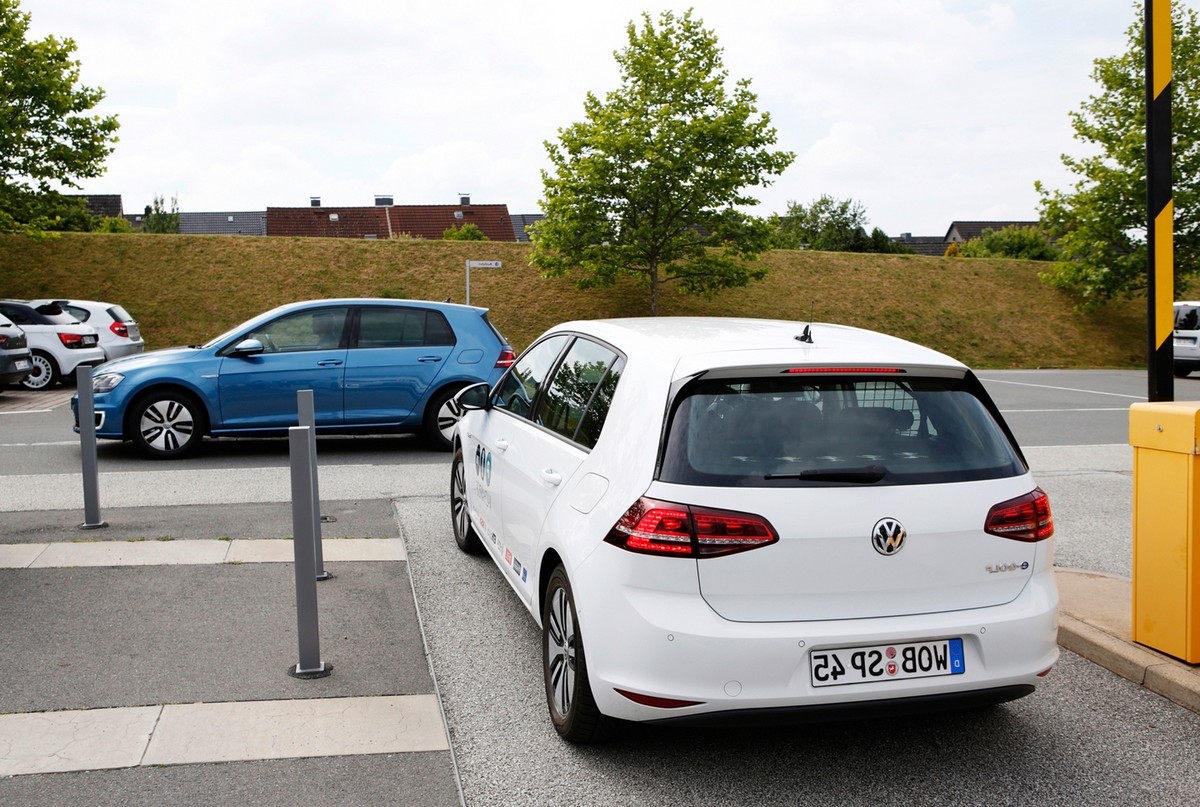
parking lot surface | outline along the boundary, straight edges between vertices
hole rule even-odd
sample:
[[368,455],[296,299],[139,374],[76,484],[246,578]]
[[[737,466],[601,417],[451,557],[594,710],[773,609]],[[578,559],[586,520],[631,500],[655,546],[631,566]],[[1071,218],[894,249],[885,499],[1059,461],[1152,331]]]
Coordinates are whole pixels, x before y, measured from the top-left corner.
[[[7,617],[0,632],[0,800],[7,804],[291,804],[307,798],[331,805],[718,804],[1193,804],[1200,785],[1200,715],[1069,651],[1037,694],[997,709],[905,720],[721,732],[633,727],[611,745],[583,750],[561,743],[548,723],[541,686],[540,633],[489,561],[459,554],[449,533],[447,456],[423,451],[412,441],[319,441],[326,563],[336,577],[318,585],[322,657],[334,666],[330,677],[304,682],[285,673],[297,660],[294,582],[286,551],[292,533],[286,450],[273,441],[216,444],[194,462],[150,464],[114,444],[101,445],[101,500],[108,529],[83,531],[77,447],[64,403],[42,398],[0,412],[0,605]],[[1130,450],[1109,420],[1138,393],[1128,378],[1100,378],[984,373],[1055,507],[1059,563],[1128,583]],[[37,773],[13,766],[66,761],[89,745],[116,748],[118,736],[134,751],[107,768],[92,763]],[[126,720],[120,730],[102,722],[105,716]],[[51,714],[66,715],[66,730],[52,724]],[[212,559],[177,562],[194,551]]]

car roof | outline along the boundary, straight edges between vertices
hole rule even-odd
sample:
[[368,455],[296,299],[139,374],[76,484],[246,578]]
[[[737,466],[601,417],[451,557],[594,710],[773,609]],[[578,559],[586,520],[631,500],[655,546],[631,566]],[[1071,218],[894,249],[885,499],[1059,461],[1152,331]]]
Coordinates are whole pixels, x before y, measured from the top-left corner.
[[643,359],[674,368],[675,377],[718,367],[739,367],[773,365],[833,366],[846,364],[941,368],[960,373],[967,369],[961,362],[929,348],[882,333],[843,325],[764,319],[708,317],[645,317],[619,319],[574,321],[561,324],[550,331],[575,331],[590,334],[628,353],[635,352]]

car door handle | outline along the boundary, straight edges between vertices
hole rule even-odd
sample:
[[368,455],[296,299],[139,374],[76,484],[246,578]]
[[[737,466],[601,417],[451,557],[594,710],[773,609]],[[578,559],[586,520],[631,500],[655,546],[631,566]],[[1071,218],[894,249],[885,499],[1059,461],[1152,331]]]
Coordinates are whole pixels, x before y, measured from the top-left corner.
[[425,356],[419,358],[418,361],[420,363],[437,363],[441,361],[441,357],[437,356]]
[[318,362],[318,366],[326,367],[329,366],[339,366],[344,362],[339,359],[328,359],[326,360],[322,360]]
[[543,481],[550,486],[556,486],[560,484],[562,480],[561,474],[552,469],[543,469],[540,474]]
[[495,441],[495,447],[497,451],[502,452],[506,451],[510,444],[507,440],[500,438]]

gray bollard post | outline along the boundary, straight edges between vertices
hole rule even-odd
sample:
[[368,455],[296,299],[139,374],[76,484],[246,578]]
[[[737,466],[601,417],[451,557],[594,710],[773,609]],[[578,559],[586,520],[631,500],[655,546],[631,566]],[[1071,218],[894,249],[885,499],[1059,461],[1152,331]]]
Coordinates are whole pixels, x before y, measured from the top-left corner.
[[317,461],[314,391],[310,390],[298,390],[297,395],[298,421],[300,426],[309,428],[310,450],[312,469],[312,504],[313,530],[315,537],[315,562],[316,580],[321,581],[331,579],[335,576],[325,569],[323,558],[322,518],[320,512],[320,500]]
[[78,400],[77,407],[79,426],[85,521],[79,525],[79,529],[93,529],[104,528],[109,525],[101,519],[99,498],[97,444],[95,429],[94,399],[91,366],[80,366],[76,372]]
[[289,667],[288,673],[294,677],[308,679],[328,676],[332,671],[332,665],[321,660],[319,636],[314,547],[312,487],[311,427],[298,426],[289,428],[289,452],[290,460],[297,618],[299,661],[294,667]]

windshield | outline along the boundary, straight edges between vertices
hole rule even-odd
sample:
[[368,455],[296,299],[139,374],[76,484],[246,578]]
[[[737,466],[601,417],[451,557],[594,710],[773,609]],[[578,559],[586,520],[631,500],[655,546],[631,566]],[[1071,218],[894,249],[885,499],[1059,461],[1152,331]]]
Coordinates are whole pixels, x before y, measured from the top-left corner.
[[1006,434],[983,401],[984,392],[964,379],[930,378],[865,379],[833,376],[771,377],[693,381],[679,393],[671,413],[660,473],[662,481],[704,486],[761,486],[915,484],[999,478],[1019,475],[1027,470]]

